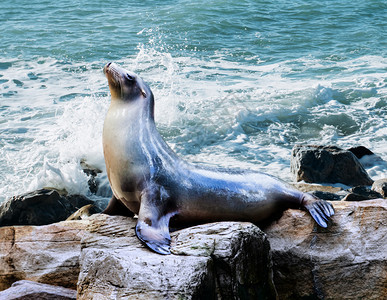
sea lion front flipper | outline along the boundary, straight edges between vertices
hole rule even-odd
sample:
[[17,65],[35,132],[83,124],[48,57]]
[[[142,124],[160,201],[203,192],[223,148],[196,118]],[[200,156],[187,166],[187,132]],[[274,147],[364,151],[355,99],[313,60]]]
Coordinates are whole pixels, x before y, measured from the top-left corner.
[[328,222],[330,218],[334,215],[334,210],[332,204],[324,200],[320,200],[309,194],[305,194],[303,198],[302,205],[310,214],[313,218],[320,226],[325,228],[328,226]]
[[176,213],[172,212],[167,212],[166,208],[168,199],[168,194],[162,187],[156,186],[152,186],[145,189],[142,193],[141,198],[141,202],[136,229],[136,234],[138,238],[154,251],[161,254],[170,254],[170,243],[171,241],[169,231],[169,219]]

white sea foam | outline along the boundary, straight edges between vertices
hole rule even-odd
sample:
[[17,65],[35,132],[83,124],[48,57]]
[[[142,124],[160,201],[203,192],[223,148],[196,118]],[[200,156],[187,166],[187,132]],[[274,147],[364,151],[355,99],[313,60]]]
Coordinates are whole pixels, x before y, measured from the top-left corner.
[[[289,166],[290,150],[295,143],[334,144],[344,148],[360,145],[366,146],[387,161],[387,129],[386,111],[387,87],[382,70],[387,66],[386,59],[374,56],[364,57],[350,61],[328,62],[310,58],[267,64],[256,59],[236,62],[220,51],[213,58],[183,57],[173,57],[170,53],[140,46],[136,56],[124,58],[116,63],[136,72],[149,83],[156,99],[155,115],[158,128],[167,141],[178,154],[191,161],[206,162],[226,167],[235,167],[259,170],[290,180]],[[108,87],[101,70],[105,62],[85,63],[66,63],[48,58],[38,58],[28,62],[16,60],[10,61],[11,66],[0,71],[0,92],[3,96],[0,113],[0,163],[1,173],[0,200],[40,187],[49,186],[64,188],[73,193],[87,193],[87,177],[81,172],[80,161],[85,159],[88,164],[104,170],[101,136],[104,117],[109,104]],[[381,164],[367,167],[373,179],[387,177],[387,166]],[[340,72],[314,74],[326,67],[339,68]]]

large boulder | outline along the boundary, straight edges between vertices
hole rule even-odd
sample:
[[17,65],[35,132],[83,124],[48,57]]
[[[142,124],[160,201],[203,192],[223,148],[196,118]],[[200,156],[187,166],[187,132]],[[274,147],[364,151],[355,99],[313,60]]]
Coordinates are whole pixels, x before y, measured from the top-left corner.
[[58,191],[54,189],[41,189],[36,191],[13,197],[4,202],[0,206],[0,226],[23,225],[45,225],[65,220],[68,217],[80,208],[86,205],[95,203],[93,201],[81,195],[72,195],[62,194]]
[[295,181],[304,181],[310,183],[340,183],[351,186],[372,185],[373,182],[357,158],[352,152],[333,146],[301,145],[297,145],[292,149],[291,162],[291,171]]
[[0,292],[0,299],[13,300],[29,300],[33,299],[40,300],[76,300],[76,290],[73,290],[66,288],[44,284],[26,280],[16,281],[9,289]]
[[387,216],[387,202],[383,199],[358,202],[332,202],[336,212],[333,218],[333,223],[326,229],[321,228],[316,225],[306,212],[295,210],[287,210],[281,218],[264,230],[267,235],[271,245],[273,262],[274,282],[280,299],[385,299],[387,288],[387,228],[386,224]]
[[164,256],[152,252],[139,242],[134,233],[135,221],[130,218],[102,215],[93,215],[87,231],[82,241],[81,268],[78,284],[78,299],[90,299],[94,297],[101,299],[113,299],[117,298],[134,299],[154,299],[158,298],[177,299],[276,299],[275,290],[272,283],[270,248],[265,235],[252,223],[226,222],[201,225],[181,230],[171,234],[173,242],[171,248],[172,255]]
[[76,289],[79,271],[79,259],[81,248],[80,242],[86,228],[88,221],[68,221],[44,226],[20,226],[0,227],[0,291],[10,287],[13,282],[24,279]]

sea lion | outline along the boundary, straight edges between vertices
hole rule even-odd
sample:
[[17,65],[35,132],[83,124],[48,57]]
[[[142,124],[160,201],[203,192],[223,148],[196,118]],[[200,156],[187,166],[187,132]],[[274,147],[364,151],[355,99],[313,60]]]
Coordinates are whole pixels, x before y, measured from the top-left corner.
[[103,146],[108,178],[114,195],[104,213],[111,214],[129,215],[138,214],[138,219],[135,231],[139,239],[151,249],[161,254],[170,254],[170,245],[169,224],[170,220],[179,225],[231,220],[236,221],[248,221],[256,223],[266,219],[277,212],[292,207],[306,209],[320,226],[327,227],[329,218],[334,214],[332,205],[309,194],[301,192],[273,176],[258,172],[204,167],[189,163],[179,158],[163,139],[156,128],[154,120],[154,97],[150,88],[139,76],[123,69],[111,62],[104,67],[104,72],[108,80],[111,96],[111,103],[103,126]]

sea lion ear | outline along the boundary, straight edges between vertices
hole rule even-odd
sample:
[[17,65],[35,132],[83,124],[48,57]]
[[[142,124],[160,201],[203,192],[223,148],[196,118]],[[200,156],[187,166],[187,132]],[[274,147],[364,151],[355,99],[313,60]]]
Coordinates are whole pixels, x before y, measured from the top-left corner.
[[152,187],[153,188],[148,188],[142,193],[141,202],[136,229],[136,236],[152,250],[160,254],[170,254],[170,243],[171,241],[169,231],[169,219],[176,213],[165,213],[164,204],[165,206],[165,199],[160,199],[165,197],[165,193],[160,193],[160,189]]

